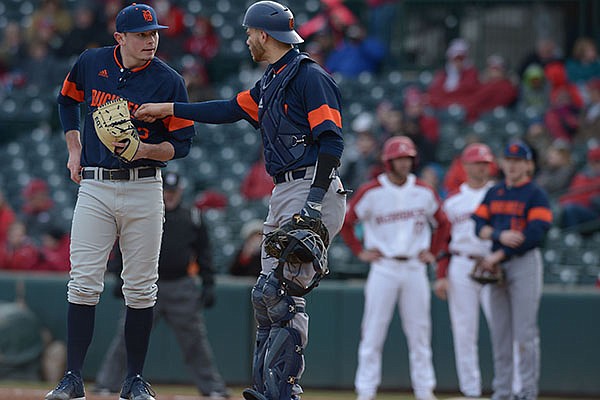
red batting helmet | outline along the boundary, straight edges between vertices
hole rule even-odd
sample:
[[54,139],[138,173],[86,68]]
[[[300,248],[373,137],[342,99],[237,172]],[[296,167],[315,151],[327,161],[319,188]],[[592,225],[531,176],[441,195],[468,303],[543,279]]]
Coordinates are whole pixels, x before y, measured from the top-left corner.
[[390,161],[397,158],[404,157],[409,157],[416,158],[417,154],[416,147],[414,143],[409,137],[405,136],[394,136],[387,140],[384,144],[382,155],[382,160],[387,170],[390,170]]
[[493,162],[494,158],[493,154],[490,148],[486,144],[480,143],[472,143],[465,148],[462,153],[461,157],[462,163],[488,162],[489,163]]
[[394,136],[387,140],[384,144],[382,155],[383,161],[389,161],[396,158],[403,157],[416,157],[417,153],[416,147],[413,141],[409,137],[405,136]]

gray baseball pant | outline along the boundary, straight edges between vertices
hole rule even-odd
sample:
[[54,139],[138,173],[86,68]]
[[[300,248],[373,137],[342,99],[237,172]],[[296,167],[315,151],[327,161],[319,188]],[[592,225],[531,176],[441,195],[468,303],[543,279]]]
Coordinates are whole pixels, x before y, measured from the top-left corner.
[[129,181],[107,181],[88,179],[82,180],[72,222],[70,253],[71,268],[67,296],[70,303],[85,305],[96,305],[104,288],[104,276],[110,252],[118,236],[123,256],[123,291],[127,305],[132,308],[140,309],[152,307],[156,301],[158,272],[158,261],[161,245],[164,210],[161,173],[156,176]]
[[[174,333],[183,355],[184,361],[189,368],[190,374],[194,384],[202,394],[208,395],[212,392],[225,393],[227,389],[222,377],[217,370],[211,346],[208,340],[205,322],[200,309],[200,291],[194,279],[189,276],[171,281],[159,281],[160,294],[155,305],[153,327],[159,319],[164,318],[167,323]],[[113,339],[98,373],[96,382],[97,386],[115,391],[119,391],[126,375],[126,352],[124,336],[124,315],[119,322],[117,335]]]
[[537,398],[540,366],[540,355],[539,332],[537,319],[543,284],[543,267],[541,255],[539,249],[533,249],[521,256],[514,257],[501,265],[505,273],[505,284],[490,286],[490,317],[488,321],[493,350],[494,368],[494,378],[492,384],[494,393],[492,399],[499,400],[512,399],[513,361],[513,339],[519,356],[519,373],[522,385],[520,398],[531,400]]

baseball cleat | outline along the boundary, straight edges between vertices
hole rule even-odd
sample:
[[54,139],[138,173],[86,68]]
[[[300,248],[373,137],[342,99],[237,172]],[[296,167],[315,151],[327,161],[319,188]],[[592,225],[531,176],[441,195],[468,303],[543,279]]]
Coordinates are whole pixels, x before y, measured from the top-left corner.
[[125,380],[120,396],[120,400],[156,400],[154,396],[157,394],[151,389],[151,385],[143,379],[140,375],[135,375],[137,376],[130,377]]
[[85,400],[84,385],[81,377],[72,373],[71,371],[67,371],[61,380],[55,388],[46,394],[45,400]]
[[230,398],[231,394],[226,390],[222,391],[211,391],[211,392],[207,394],[203,394],[204,397],[210,400],[225,400]]
[[264,395],[254,389],[248,388],[242,392],[242,394],[245,400],[267,400],[267,399]]

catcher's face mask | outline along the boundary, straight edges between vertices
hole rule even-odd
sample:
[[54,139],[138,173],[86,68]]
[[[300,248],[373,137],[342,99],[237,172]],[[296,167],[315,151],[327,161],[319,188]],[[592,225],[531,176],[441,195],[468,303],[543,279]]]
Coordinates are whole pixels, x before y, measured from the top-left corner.
[[[322,278],[330,272],[327,266],[327,250],[320,236],[309,230],[299,229],[287,232],[287,244],[279,256],[279,263],[276,269],[276,273],[281,282],[287,289],[289,294],[295,296],[302,296],[309,292],[316,287]],[[306,271],[305,265],[310,263],[314,271]]]

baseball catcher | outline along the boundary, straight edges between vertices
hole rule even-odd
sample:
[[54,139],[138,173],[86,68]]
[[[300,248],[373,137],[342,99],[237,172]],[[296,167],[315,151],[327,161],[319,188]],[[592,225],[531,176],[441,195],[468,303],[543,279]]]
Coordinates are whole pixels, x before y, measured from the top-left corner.
[[482,258],[475,263],[471,272],[469,275],[471,279],[481,284],[498,284],[503,282],[504,278],[502,269],[499,264],[494,264],[491,269],[485,266]]
[[[119,99],[108,102],[100,106],[92,113],[96,134],[103,144],[116,156],[124,161],[129,162],[133,161],[140,144],[140,140],[135,127],[132,123],[127,101],[125,99],[119,98]],[[112,143],[115,142],[126,142],[127,146],[117,153],[116,148]]]
[[[253,2],[247,9],[242,24],[246,32],[245,39],[254,62],[268,62],[263,75],[252,87],[227,100],[214,100],[196,103],[144,103],[135,112],[136,119],[149,123],[171,116],[203,123],[222,124],[245,120],[260,131],[266,170],[275,185],[269,200],[269,208],[263,228],[266,238],[262,248],[262,270],[252,290],[251,299],[257,326],[252,371],[252,386],[241,393],[246,400],[287,400],[298,398],[303,391],[299,383],[304,369],[303,350],[308,342],[309,317],[305,307],[307,300],[302,296],[312,290],[327,272],[326,245],[339,231],[343,223],[347,193],[337,173],[344,147],[342,128],[342,99],[338,85],[328,72],[295,46],[304,41],[294,28],[294,15],[288,7],[271,0]],[[321,219],[327,230],[319,229]]]

